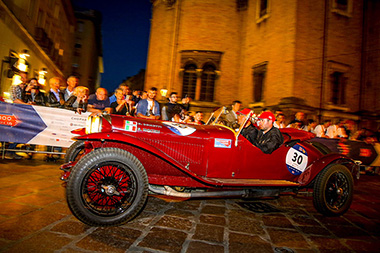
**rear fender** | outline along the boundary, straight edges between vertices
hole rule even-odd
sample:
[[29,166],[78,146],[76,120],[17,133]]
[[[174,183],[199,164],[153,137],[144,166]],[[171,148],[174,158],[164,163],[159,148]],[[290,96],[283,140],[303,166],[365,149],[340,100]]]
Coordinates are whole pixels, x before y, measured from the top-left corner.
[[347,166],[355,178],[356,168],[357,166],[354,161],[347,157],[347,156],[339,154],[328,154],[313,162],[299,177],[297,181],[300,183],[300,186],[305,186],[309,185],[320,172],[326,167],[330,164],[337,163]]

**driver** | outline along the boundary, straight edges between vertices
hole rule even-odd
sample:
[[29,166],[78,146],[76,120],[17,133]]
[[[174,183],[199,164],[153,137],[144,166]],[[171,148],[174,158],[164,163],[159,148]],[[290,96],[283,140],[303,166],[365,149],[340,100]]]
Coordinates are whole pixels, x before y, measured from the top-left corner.
[[[273,124],[275,120],[275,117],[273,113],[268,111],[265,111],[259,115],[257,122],[259,129],[252,125],[250,120],[242,131],[242,135],[254,145],[260,149],[260,150],[266,154],[271,154],[275,150],[280,147],[284,140],[282,135],[278,128],[274,128]],[[241,124],[244,122],[238,122]]]

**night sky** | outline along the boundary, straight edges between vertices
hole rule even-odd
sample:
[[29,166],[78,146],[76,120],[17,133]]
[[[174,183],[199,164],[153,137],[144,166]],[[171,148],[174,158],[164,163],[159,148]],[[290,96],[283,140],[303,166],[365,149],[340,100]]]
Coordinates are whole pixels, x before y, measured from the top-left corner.
[[72,0],[73,4],[80,7],[96,10],[102,12],[102,32],[103,54],[104,73],[102,75],[101,86],[106,88],[109,92],[113,92],[116,87],[124,80],[128,77],[135,75],[142,69],[146,69],[146,63],[149,39],[151,12],[151,4],[149,0]]

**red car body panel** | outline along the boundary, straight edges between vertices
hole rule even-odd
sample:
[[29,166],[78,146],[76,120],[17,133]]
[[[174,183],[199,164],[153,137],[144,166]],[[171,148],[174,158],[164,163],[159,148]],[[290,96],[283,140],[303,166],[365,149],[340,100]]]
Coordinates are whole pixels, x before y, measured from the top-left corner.
[[[173,127],[173,122],[160,121],[112,115],[112,131],[91,134],[78,137],[77,139],[86,141],[88,152],[93,148],[108,147],[115,147],[124,149],[136,156],[143,165],[148,175],[150,184],[192,187],[229,187],[272,186],[307,186],[321,170],[329,164],[339,159],[349,159],[341,155],[333,155],[325,156],[310,144],[305,141],[315,136],[306,132],[293,129],[285,129],[280,131],[284,134],[285,143],[271,154],[264,154],[261,150],[254,146],[243,136],[239,135],[237,141],[233,130],[219,125],[205,126],[179,124]],[[289,169],[289,159],[292,159],[293,152],[298,153],[292,149],[292,145],[286,145],[293,140],[299,140],[296,147],[303,152],[303,162],[304,173],[296,174]],[[111,125],[106,121],[104,129],[111,130]],[[188,130],[185,134],[177,131]]]

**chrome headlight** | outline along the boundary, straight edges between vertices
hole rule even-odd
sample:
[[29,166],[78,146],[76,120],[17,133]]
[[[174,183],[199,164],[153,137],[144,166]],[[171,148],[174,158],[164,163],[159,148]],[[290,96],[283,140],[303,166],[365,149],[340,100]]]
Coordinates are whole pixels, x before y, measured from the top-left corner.
[[86,134],[89,134],[103,132],[111,130],[112,128],[110,115],[102,115],[98,116],[90,116],[87,118],[86,125]]

